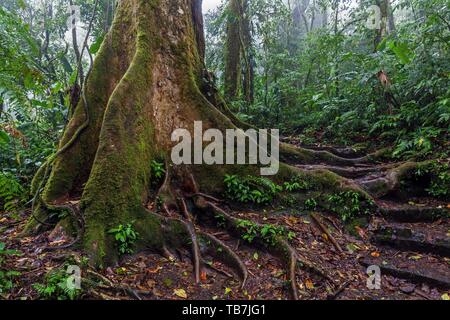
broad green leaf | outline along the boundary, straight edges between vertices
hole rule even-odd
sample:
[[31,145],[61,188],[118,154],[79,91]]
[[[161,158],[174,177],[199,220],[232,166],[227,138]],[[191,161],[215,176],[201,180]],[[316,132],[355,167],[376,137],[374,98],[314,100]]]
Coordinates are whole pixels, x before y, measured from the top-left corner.
[[402,64],[408,64],[412,61],[410,57],[412,54],[409,48],[407,43],[404,42],[390,41],[388,43],[389,48],[393,51]]
[[1,130],[0,131],[0,144],[5,144],[9,143],[10,139],[8,134],[5,132]]

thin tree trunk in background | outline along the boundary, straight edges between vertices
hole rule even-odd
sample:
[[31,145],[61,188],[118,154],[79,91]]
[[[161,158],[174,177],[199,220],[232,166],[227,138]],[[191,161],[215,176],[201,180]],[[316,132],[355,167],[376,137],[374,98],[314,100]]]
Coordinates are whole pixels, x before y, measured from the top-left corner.
[[381,24],[375,38],[375,52],[378,46],[387,35],[392,32],[395,31],[395,27],[394,18],[391,5],[389,0],[377,0],[377,4],[381,10]]
[[312,14],[311,19],[310,26],[309,30],[311,31],[313,30],[316,16],[316,1],[314,0],[312,6]]
[[228,6],[227,36],[226,42],[225,55],[224,85],[225,96],[228,101],[235,101],[239,95],[239,91],[241,74],[240,60],[241,56],[241,46],[239,24],[240,5],[239,0],[230,0]]
[[389,31],[391,33],[395,32],[396,29],[395,24],[395,19],[394,12],[391,1],[390,0],[386,0],[387,2],[388,21]]
[[253,104],[254,100],[254,62],[252,41],[251,24],[251,19],[250,8],[248,0],[244,0],[241,13],[240,25],[242,37],[242,47],[243,51],[242,53],[245,60],[245,69],[243,81],[243,91],[245,99],[248,105]]
[[[79,50],[77,38],[77,31],[76,24],[74,27],[72,24],[72,31],[71,29],[72,35],[72,43],[76,59],[76,63],[74,64],[78,64],[79,61],[81,61],[81,54]],[[82,73],[83,73],[83,68],[81,63],[79,67],[79,72]],[[69,3],[71,7],[74,5],[73,0],[69,0]],[[76,11],[72,10],[70,15],[74,15]],[[73,24],[75,24],[75,16],[72,21]]]
[[[336,42],[335,47],[335,63],[334,72],[335,82],[334,80],[335,88],[335,96],[339,95],[339,73],[338,71],[339,67],[337,58],[338,56],[338,46]],[[334,3],[335,16],[334,19],[334,32],[335,38],[338,34],[339,16],[340,0],[335,0]]]
[[105,19],[104,30],[102,30],[106,33],[109,29],[110,25],[110,21],[111,13],[112,7],[111,9],[112,4],[110,0],[107,0],[106,2]]
[[325,28],[328,26],[328,11],[326,6],[324,6],[322,10],[322,27]]

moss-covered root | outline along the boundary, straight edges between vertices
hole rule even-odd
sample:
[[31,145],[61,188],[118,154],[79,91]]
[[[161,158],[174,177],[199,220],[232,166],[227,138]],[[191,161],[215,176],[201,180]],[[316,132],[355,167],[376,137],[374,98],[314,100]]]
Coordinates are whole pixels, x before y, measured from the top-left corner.
[[[256,236],[252,242],[259,247],[263,247],[272,254],[280,259],[286,266],[289,271],[289,277],[291,285],[291,292],[293,300],[299,298],[297,286],[296,275],[297,267],[299,267],[314,273],[333,283],[334,283],[331,277],[323,270],[299,255],[297,251],[283,238],[279,236],[275,237],[270,245],[265,242],[260,236]],[[230,215],[225,211],[216,205],[200,197],[196,199],[196,204],[199,209],[208,214],[214,219],[221,223],[225,224],[224,228],[234,234],[241,237],[244,235],[243,230],[239,228],[240,220]],[[257,227],[262,228],[263,226],[255,224]]]
[[387,195],[391,194],[395,194],[400,195],[404,191],[402,182],[409,178],[413,176],[416,170],[425,163],[407,162],[388,171],[386,175],[370,180],[365,180],[360,182],[361,186],[371,195],[376,198],[380,198]]
[[[144,250],[149,250],[163,254],[167,252],[166,248],[175,249],[181,248],[190,250],[192,247],[192,240],[191,236],[193,231],[187,223],[181,219],[174,218],[160,215],[150,211],[142,207],[134,213],[136,213],[130,221],[134,221],[133,227],[138,235],[138,239],[133,248],[136,252]],[[90,264],[95,267],[101,269],[107,266],[112,266],[117,265],[120,255],[114,239],[114,235],[110,233],[104,223],[96,223],[91,220],[87,223],[84,237],[84,245],[85,251],[90,259]]]
[[280,157],[281,161],[292,164],[301,164],[305,165],[312,164],[324,164],[340,166],[352,166],[360,164],[366,164],[374,161],[374,158],[371,156],[367,156],[359,158],[351,159],[343,158],[326,151],[319,150],[319,151],[301,148],[300,148],[284,143],[280,145]]

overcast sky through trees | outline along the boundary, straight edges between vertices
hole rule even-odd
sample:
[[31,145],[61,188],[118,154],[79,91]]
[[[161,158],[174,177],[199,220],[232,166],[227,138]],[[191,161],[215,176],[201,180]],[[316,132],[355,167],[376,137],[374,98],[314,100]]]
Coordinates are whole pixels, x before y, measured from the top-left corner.
[[203,13],[205,13],[210,10],[214,9],[220,4],[221,0],[203,0]]

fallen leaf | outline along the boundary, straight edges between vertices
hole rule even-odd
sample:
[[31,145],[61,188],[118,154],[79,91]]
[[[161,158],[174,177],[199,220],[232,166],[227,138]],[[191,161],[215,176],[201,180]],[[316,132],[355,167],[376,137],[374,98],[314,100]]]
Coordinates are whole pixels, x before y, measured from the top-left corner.
[[419,255],[417,255],[409,257],[409,259],[413,260],[417,260],[415,261],[422,259],[423,257]]
[[147,271],[148,273],[152,273],[153,274],[158,272],[163,269],[161,266],[156,267],[158,268],[152,269],[148,269]]
[[287,224],[292,227],[293,226],[297,224],[298,222],[298,218],[291,216],[287,218],[286,221]]
[[156,284],[156,281],[152,279],[148,280],[147,281],[147,286],[150,288],[154,288]]
[[380,253],[376,251],[375,251],[371,253],[371,256],[374,257],[380,257]]
[[225,290],[225,295],[227,295],[232,292],[232,289],[228,287],[226,287]]
[[450,299],[450,297],[448,293],[446,293],[442,295],[441,298],[442,300],[449,301]]
[[259,259],[259,256],[257,252],[256,251],[253,255],[253,258],[255,261]]
[[206,282],[207,280],[207,273],[204,271],[202,271],[200,275],[200,277],[201,281]]
[[185,290],[183,289],[174,289],[174,294],[178,296],[179,297],[186,299],[187,298],[187,294]]
[[325,233],[324,234],[323,232],[322,237],[325,241],[329,241],[328,235]]
[[306,288],[310,290],[313,289],[314,289],[314,285],[312,281],[309,279],[308,278],[305,282]]

